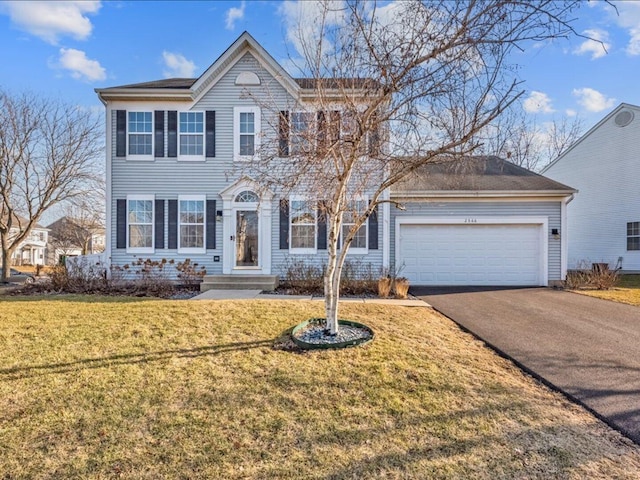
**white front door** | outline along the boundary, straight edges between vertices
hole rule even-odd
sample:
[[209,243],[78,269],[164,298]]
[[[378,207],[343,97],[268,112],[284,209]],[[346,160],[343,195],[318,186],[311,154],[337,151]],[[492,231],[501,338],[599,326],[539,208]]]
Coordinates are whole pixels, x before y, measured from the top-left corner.
[[223,263],[222,274],[271,274],[271,247],[273,196],[269,191],[263,191],[261,197],[256,193],[259,189],[251,180],[243,178],[220,192],[223,202]]

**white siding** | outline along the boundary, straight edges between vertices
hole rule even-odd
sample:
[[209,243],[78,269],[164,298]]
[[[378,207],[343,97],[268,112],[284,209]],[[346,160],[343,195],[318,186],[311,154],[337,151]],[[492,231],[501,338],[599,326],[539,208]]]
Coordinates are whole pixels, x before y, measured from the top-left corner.
[[640,221],[640,190],[638,182],[640,178],[640,109],[622,106],[635,112],[635,118],[627,127],[619,127],[614,124],[615,111],[586,135],[569,151],[545,171],[544,175],[579,190],[567,208],[568,222],[568,268],[576,268],[580,263],[605,262],[615,267],[622,256],[622,269],[629,271],[640,271],[640,251],[626,251],[626,222]]
[[[257,73],[263,85],[252,92],[264,96],[266,102],[278,101],[285,105],[290,104],[290,98],[284,89],[270,75],[251,54],[247,53],[194,105],[183,102],[152,103],[112,102],[109,107],[111,121],[112,162],[111,242],[112,248],[111,259],[113,264],[122,265],[133,262],[137,257],[156,259],[170,258],[180,261],[189,258],[205,267],[208,274],[222,274],[222,262],[213,262],[214,256],[222,256],[222,223],[218,221],[216,231],[216,250],[209,250],[204,254],[178,254],[176,250],[156,249],[155,254],[134,256],[126,253],[125,249],[116,249],[116,200],[134,194],[154,194],[156,199],[177,199],[179,195],[203,195],[210,200],[217,200],[216,210],[222,210],[222,200],[218,193],[234,182],[240,175],[233,161],[233,107],[240,105],[256,106],[256,101],[243,93],[247,87],[236,86],[234,82],[240,72],[249,71]],[[147,161],[130,161],[115,156],[115,113],[117,109],[150,111],[157,110],[214,110],[216,114],[216,157],[200,161],[184,161],[166,156],[167,142],[165,137],[165,157]],[[275,123],[267,110],[263,109],[261,130],[268,133]],[[168,212],[165,204],[165,240],[168,234]],[[277,215],[273,220],[277,231]]]

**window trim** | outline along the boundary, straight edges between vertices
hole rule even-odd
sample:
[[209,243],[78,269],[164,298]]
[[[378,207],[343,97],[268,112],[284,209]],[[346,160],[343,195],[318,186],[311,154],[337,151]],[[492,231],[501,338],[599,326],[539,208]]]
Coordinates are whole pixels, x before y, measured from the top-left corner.
[[[130,254],[151,253],[155,252],[155,195],[127,195],[126,200],[126,253]],[[151,221],[150,223],[152,227],[151,236],[151,247],[130,247],[130,234],[129,207],[131,201],[151,201]],[[149,225],[146,223],[134,223],[134,225]]]
[[[261,123],[261,112],[260,107],[254,106],[241,106],[237,107],[234,107],[233,132],[233,143],[234,161],[250,161],[255,157],[260,147]],[[240,113],[254,113],[254,155],[240,155]]]
[[[155,143],[155,133],[154,110],[141,110],[126,110],[126,152],[126,159],[133,161],[153,161],[155,157],[154,155]],[[144,135],[149,135],[151,138],[151,154],[139,155],[141,154],[130,154],[130,135],[137,134],[141,134],[138,132],[131,132],[130,130],[129,115],[132,113],[147,113],[151,115],[151,132],[147,133],[145,131]]]
[[[313,236],[314,240],[314,245],[312,248],[308,247],[303,248],[297,247],[293,247],[293,226],[294,228],[293,219],[293,202],[305,202],[310,205],[314,205],[317,203],[302,195],[291,195],[289,198],[289,216],[288,220],[289,224],[289,254],[317,254],[318,236],[318,215],[317,208],[311,208],[314,216],[314,232]],[[311,224],[303,224],[307,226]]]
[[[640,244],[640,221],[635,221],[633,222],[626,222],[626,251],[633,252],[640,252],[640,247],[632,249],[629,248],[629,239],[637,239]],[[630,227],[631,229],[633,224],[637,224],[638,232],[637,234],[629,234]]]
[[[177,157],[178,161],[206,161],[206,116],[205,111],[194,110],[177,111]],[[182,114],[187,114],[192,113],[199,114],[202,118],[202,133],[184,132],[180,132],[181,122],[180,118]],[[181,139],[183,135],[200,135],[202,139],[202,154],[181,154]]]
[[[177,212],[178,216],[177,223],[177,239],[178,245],[177,252],[180,254],[202,254],[206,253],[206,238],[207,214],[206,210],[207,208],[206,195],[178,195],[178,205]],[[203,247],[181,247],[182,240],[181,231],[182,222],[181,219],[181,201],[201,201],[203,204],[203,220],[202,224],[203,232]],[[187,223],[190,225],[199,225],[195,223]]]
[[[364,229],[365,241],[366,247],[356,247],[350,246],[347,255],[353,254],[360,255],[369,253],[369,222],[367,218],[360,228],[360,229]],[[367,208],[369,200],[368,196],[353,196],[355,197],[349,198],[348,202],[365,202],[365,209]],[[341,251],[343,244],[343,230],[345,226],[353,225],[354,223],[349,222],[345,222],[343,217],[342,227],[340,233],[340,244],[338,247]]]

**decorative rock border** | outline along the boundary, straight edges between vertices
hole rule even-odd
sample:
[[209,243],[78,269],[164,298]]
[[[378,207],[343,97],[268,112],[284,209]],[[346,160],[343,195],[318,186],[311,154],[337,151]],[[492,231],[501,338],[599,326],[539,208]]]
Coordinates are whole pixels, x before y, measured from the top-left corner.
[[324,334],[324,327],[326,320],[323,318],[311,318],[294,327],[290,335],[293,342],[300,348],[305,350],[322,349],[338,349],[356,346],[360,345],[364,345],[374,339],[375,335],[372,329],[366,325],[357,322],[346,320],[337,320],[340,328],[336,337]]

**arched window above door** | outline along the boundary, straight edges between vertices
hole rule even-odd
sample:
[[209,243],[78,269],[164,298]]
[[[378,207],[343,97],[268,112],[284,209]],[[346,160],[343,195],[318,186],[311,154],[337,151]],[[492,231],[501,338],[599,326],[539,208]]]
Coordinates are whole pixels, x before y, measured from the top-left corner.
[[253,192],[249,190],[246,190],[241,192],[235,197],[234,201],[237,203],[257,203],[259,200],[258,196]]

